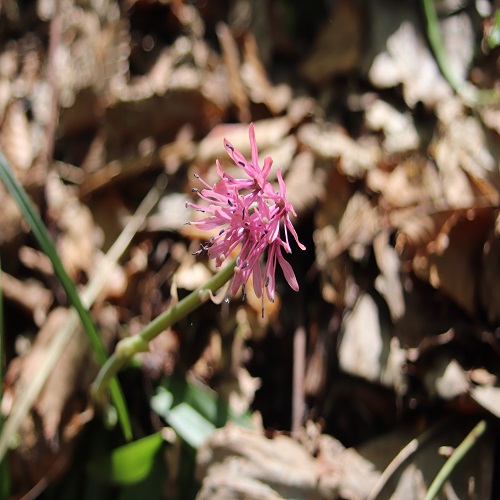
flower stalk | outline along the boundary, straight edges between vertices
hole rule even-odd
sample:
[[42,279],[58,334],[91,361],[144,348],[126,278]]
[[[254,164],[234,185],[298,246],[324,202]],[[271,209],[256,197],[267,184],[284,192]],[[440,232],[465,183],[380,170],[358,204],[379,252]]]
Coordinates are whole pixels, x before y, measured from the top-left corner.
[[119,341],[113,353],[101,369],[96,379],[92,385],[92,391],[95,400],[102,403],[110,382],[113,377],[130,359],[135,354],[147,351],[149,342],[166,329],[189,314],[210,298],[210,293],[214,294],[233,277],[237,259],[234,259],[213,276],[209,281],[194,291],[160,315],[136,335],[126,337]]

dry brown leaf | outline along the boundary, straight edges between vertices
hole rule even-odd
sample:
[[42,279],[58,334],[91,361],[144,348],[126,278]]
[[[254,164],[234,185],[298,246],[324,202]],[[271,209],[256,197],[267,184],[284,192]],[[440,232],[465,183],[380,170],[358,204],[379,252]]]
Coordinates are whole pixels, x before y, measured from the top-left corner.
[[229,90],[231,98],[238,111],[239,120],[243,122],[248,122],[250,118],[249,100],[244,87],[240,73],[240,59],[238,47],[227,25],[223,23],[219,23],[216,30],[218,39],[222,50],[222,57],[227,74]]
[[14,169],[25,171],[31,167],[35,154],[31,127],[22,104],[21,100],[14,100],[7,107],[0,130],[0,146]]
[[446,356],[442,356],[433,362],[431,369],[426,372],[423,382],[426,388],[428,394],[432,397],[438,397],[444,400],[451,400],[467,393],[470,386],[470,381],[468,375],[462,367],[457,361]]
[[[65,464],[67,465],[77,431],[74,427],[68,435],[64,430],[75,416],[85,413],[86,403],[84,392],[96,372],[97,364],[92,370],[92,355],[89,344],[81,329],[78,334],[74,335],[59,362],[50,376],[31,413],[24,421],[20,429],[19,444],[12,460],[15,468],[13,472],[14,482],[23,480],[23,484],[35,484],[42,478],[54,473],[52,467],[61,456],[66,457]],[[68,309],[58,308],[50,313],[46,322],[38,334],[29,353],[8,366],[6,377],[5,399],[1,408],[4,413],[11,411],[6,406],[9,401],[9,407],[21,395],[37,376],[38,366],[45,357],[54,333],[68,320]],[[61,474],[65,467],[61,467],[57,471],[57,475]],[[85,418],[79,427],[81,429]]]
[[481,406],[492,414],[498,418],[500,418],[500,387],[488,385],[479,385],[472,387],[470,393],[472,398]]
[[336,3],[318,33],[311,53],[301,66],[300,71],[303,76],[311,82],[317,85],[326,83],[334,76],[352,71],[359,65],[361,57],[362,36],[364,31],[362,13],[360,7],[347,0],[342,0]]
[[388,231],[382,231],[374,238],[373,245],[374,255],[380,272],[375,281],[375,288],[385,299],[390,311],[392,320],[397,321],[404,314],[405,310],[404,294],[403,285],[401,281],[401,263],[400,258],[395,248],[389,244],[389,235]]
[[488,320],[492,324],[497,324],[500,320],[500,225],[500,215],[498,215],[494,225],[487,239],[482,248],[481,263],[481,268],[479,272],[479,294],[482,306],[484,307]]
[[285,111],[292,97],[291,87],[284,84],[276,86],[272,85],[268,78],[267,73],[261,60],[255,38],[251,33],[247,33],[244,38],[243,53],[243,63],[241,69],[241,76],[247,88],[251,100],[255,103],[265,103],[274,115]]
[[402,112],[391,106],[388,102],[378,99],[368,105],[365,112],[368,126],[375,131],[383,131],[384,135],[383,144],[385,151],[389,154],[398,154],[416,151],[420,145],[420,139],[411,114],[407,112]]
[[415,155],[399,163],[391,172],[387,172],[381,169],[373,169],[368,172],[367,177],[367,184],[373,191],[382,193],[383,198],[383,202],[395,207],[405,207],[430,203],[441,199],[442,195],[442,188],[435,170],[425,158]]
[[[204,163],[211,162],[218,158],[222,165],[231,163],[224,148],[224,138],[230,141],[233,146],[248,157],[251,153],[248,132],[248,124],[219,124],[213,128],[207,136],[200,142],[197,155],[196,160]],[[255,121],[254,124],[256,139],[259,150],[259,156],[264,156],[266,150],[280,143],[288,134],[293,124],[288,116],[273,118]]]
[[57,241],[57,246],[61,259],[66,270],[73,279],[77,278],[81,270],[90,276],[94,267],[95,229],[93,218],[90,210],[79,201],[63,184],[60,178],[56,174],[52,174],[47,177],[46,188],[46,196],[49,214],[56,223],[61,232]]
[[370,464],[351,449],[347,450],[337,441],[330,437],[323,436],[318,439],[318,459],[314,458],[303,446],[289,437],[279,435],[270,440],[259,431],[232,426],[227,426],[212,434],[197,452],[197,478],[202,481],[202,487],[198,495],[199,499],[224,498],[238,496],[254,499],[313,498],[333,500],[339,498],[363,499],[378,477]]
[[37,280],[31,279],[21,281],[7,273],[3,272],[1,278],[2,291],[7,299],[12,301],[26,311],[31,315],[36,325],[39,326],[43,324],[46,318],[49,308],[53,301],[53,296],[51,291],[47,289]]
[[378,145],[364,146],[353,140],[343,132],[339,130],[324,128],[312,123],[301,126],[298,132],[298,137],[301,142],[308,147],[316,154],[325,158],[339,159],[339,167],[343,173],[349,176],[356,177],[363,177],[367,171],[374,167],[379,160],[380,154]]
[[371,38],[370,42],[371,54],[367,54],[368,76],[370,80],[376,87],[383,88],[393,87],[402,84],[403,88],[403,95],[406,102],[412,109],[420,101],[429,107],[433,106],[442,99],[451,94],[451,89],[442,76],[435,59],[429,48],[425,35],[418,27],[422,26],[416,4],[405,2],[396,4],[388,0],[384,0],[382,3],[370,4],[369,14],[371,30]]
[[[451,225],[451,219],[457,216],[455,211],[448,210],[429,213],[419,213],[403,211],[395,212],[391,213],[391,218],[392,226],[398,228],[396,239],[396,248],[404,260],[413,258],[418,251],[423,252],[426,247],[430,244],[429,250],[433,251],[440,248],[447,243],[446,230],[442,230],[446,224]],[[438,236],[443,233],[442,237]]]
[[469,314],[475,315],[477,311],[477,302],[479,291],[479,275],[477,271],[481,263],[481,250],[494,223],[495,211],[490,209],[475,209],[456,213],[453,217],[449,218],[433,242],[416,253],[412,263],[415,274],[422,279],[428,281],[434,288],[439,289],[447,294]]
[[392,325],[388,314],[380,298],[376,299],[371,295],[363,293],[356,303],[352,311],[345,316],[343,323],[343,333],[338,355],[339,365],[343,371],[350,374],[375,383],[397,388],[402,386],[402,369],[404,358],[397,342],[392,342]]
[[0,183],[0,198],[2,201],[2,220],[0,226],[0,245],[5,245],[13,241],[27,229],[23,225],[23,218],[18,206],[14,200],[8,193],[3,183]]
[[442,184],[445,197],[450,206],[459,208],[474,206],[476,202],[498,204],[500,197],[498,190],[487,186],[490,178],[498,184],[500,179],[498,168],[498,161],[490,150],[487,138],[479,120],[474,116],[466,116],[462,104],[455,98],[441,101],[436,110],[442,124],[440,134],[435,137],[432,149],[442,180]]
[[287,194],[287,199],[293,206],[299,216],[305,211],[311,209],[318,201],[326,196],[325,187],[326,173],[323,169],[315,168],[314,157],[310,151],[304,151],[297,154],[293,160],[286,178]]

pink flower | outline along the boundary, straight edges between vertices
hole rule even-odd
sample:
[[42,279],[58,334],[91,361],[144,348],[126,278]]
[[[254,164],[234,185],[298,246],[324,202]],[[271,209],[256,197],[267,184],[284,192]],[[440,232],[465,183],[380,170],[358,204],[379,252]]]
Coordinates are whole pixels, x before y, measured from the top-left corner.
[[[215,162],[220,180],[212,186],[200,179],[205,187],[201,190],[193,189],[208,205],[200,205],[189,202],[185,205],[210,215],[191,223],[204,230],[220,229],[219,234],[203,245],[197,254],[207,251],[210,258],[214,258],[217,268],[237,247],[241,246],[230,290],[230,295],[235,295],[241,287],[244,300],[246,293],[245,288],[249,278],[253,276],[253,287],[256,294],[264,303],[264,289],[270,301],[274,301],[276,264],[279,264],[290,287],[297,292],[299,286],[292,268],[282,255],[282,248],[287,253],[291,253],[289,233],[291,233],[300,249],[306,249],[301,243],[290,219],[290,213],[296,216],[293,206],[286,200],[286,188],[280,169],[276,170],[280,190],[276,193],[271,183],[267,179],[274,161],[269,157],[265,157],[262,169],[258,162],[258,152],[253,124],[250,124],[249,131],[252,158],[250,162],[224,138],[224,146],[232,160],[247,174],[248,178],[233,178],[223,171],[219,162]],[[267,249],[267,262],[262,269],[260,261]],[[280,237],[283,228],[284,238]]]

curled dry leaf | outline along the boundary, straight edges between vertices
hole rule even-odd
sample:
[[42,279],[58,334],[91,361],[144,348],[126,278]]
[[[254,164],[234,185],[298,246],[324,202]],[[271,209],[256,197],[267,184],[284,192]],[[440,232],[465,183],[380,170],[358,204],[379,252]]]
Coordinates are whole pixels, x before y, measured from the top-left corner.
[[479,291],[479,275],[477,271],[481,263],[481,251],[495,220],[496,212],[491,209],[475,209],[456,213],[448,219],[442,229],[433,241],[416,253],[412,263],[413,270],[418,277],[429,282],[434,288],[439,289],[448,295],[468,313],[474,316],[477,312]]
[[298,134],[299,140],[316,154],[325,158],[339,159],[339,167],[342,172],[349,176],[356,177],[363,177],[367,171],[374,167],[379,159],[380,152],[378,146],[364,146],[355,141],[343,132],[339,130],[323,128],[313,123],[304,125],[299,129]]
[[427,203],[434,205],[436,201],[441,200],[442,196],[442,188],[434,167],[423,157],[417,155],[413,155],[398,164],[391,172],[387,172],[379,168],[370,170],[367,175],[367,185],[375,192],[380,192],[383,197],[383,202],[395,207],[405,207],[419,205],[421,206]]
[[388,154],[405,153],[412,152],[418,149],[420,145],[420,139],[411,114],[408,112],[403,112],[398,110],[383,100],[377,99],[366,108],[366,120],[368,125],[375,131],[381,130],[384,134],[383,147]]
[[53,296],[50,290],[46,289],[38,280],[30,279],[21,281],[7,273],[3,272],[1,278],[1,284],[3,293],[5,298],[13,302],[29,313],[32,317],[36,325],[40,326],[44,323],[49,309],[53,301]]
[[372,466],[352,449],[345,449],[339,442],[328,436],[318,438],[318,458],[314,458],[301,444],[289,437],[280,435],[268,440],[260,431],[247,429],[228,425],[222,429],[215,431],[198,451],[196,476],[203,483],[197,498],[204,499],[234,497],[268,499],[276,500],[284,498],[314,498],[331,500],[341,498],[363,499],[378,478],[378,473],[374,472]]
[[498,186],[500,179],[498,167],[498,162],[490,148],[488,139],[478,118],[474,116],[466,116],[460,103],[455,98],[441,101],[436,109],[442,124],[440,128],[441,133],[435,137],[431,149],[434,155],[442,180],[442,184],[445,197],[450,206],[459,208],[473,206],[478,203],[489,204],[498,204],[500,199],[498,191],[489,185],[492,180]]
[[[68,454],[72,452],[78,430],[74,428],[75,422],[74,417],[84,414],[86,408],[85,391],[96,372],[98,366],[92,364],[92,355],[88,341],[82,331],[78,330],[69,343],[48,379],[31,412],[24,421],[19,432],[19,443],[11,462],[14,483],[35,484],[43,478],[54,473],[61,474],[70,462]],[[39,332],[29,353],[15,363],[10,364],[6,376],[6,386],[5,390],[6,400],[14,404],[18,399],[22,398],[28,387],[37,376],[39,365],[46,356],[55,332],[63,326],[68,319],[68,309],[57,308],[51,312],[45,324]],[[64,465],[54,471],[53,466],[61,456],[65,457]],[[70,433],[66,432],[66,425],[74,426]],[[83,418],[79,426],[80,431],[87,418]],[[1,410],[11,410],[4,407]]]
[[0,130],[0,146],[13,168],[22,171],[26,171],[31,167],[35,154],[31,127],[22,104],[21,100],[13,100],[7,107]]

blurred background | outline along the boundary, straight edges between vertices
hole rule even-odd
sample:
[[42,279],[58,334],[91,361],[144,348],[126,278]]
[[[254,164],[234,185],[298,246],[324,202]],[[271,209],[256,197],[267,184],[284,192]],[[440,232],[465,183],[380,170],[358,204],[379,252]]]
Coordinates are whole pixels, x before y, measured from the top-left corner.
[[[4,0],[0,6],[0,148],[50,233],[65,269],[81,293],[87,284],[105,276],[90,311],[109,354],[120,339],[136,333],[175,302],[206,282],[216,270],[212,261],[193,254],[211,236],[185,224],[197,215],[184,206],[200,183],[195,173],[211,184],[217,181],[216,158],[228,172],[237,173],[222,145],[225,137],[249,159],[248,124],[254,122],[261,161],[269,155],[286,180],[287,196],[298,214],[293,221],[306,252],[293,245],[290,259],[301,289],[292,292],[278,269],[276,302],[262,305],[249,286],[246,300],[209,302],[154,339],[148,352],[136,356],[119,375],[131,423],[133,440],[127,445],[112,405],[92,401],[90,386],[100,368],[86,336],[70,313],[70,302],[15,199],[0,182],[1,321],[3,329],[0,455],[3,498],[157,498],[180,499],[374,498],[421,499],[451,452],[478,422],[483,423],[477,444],[468,451],[445,484],[440,498],[495,498],[498,494],[498,419],[500,415],[500,196],[500,4],[484,0],[321,0],[306,2],[295,0],[122,0]],[[100,266],[129,221],[139,221],[138,227],[104,274]],[[155,198],[147,210],[141,200]]]

